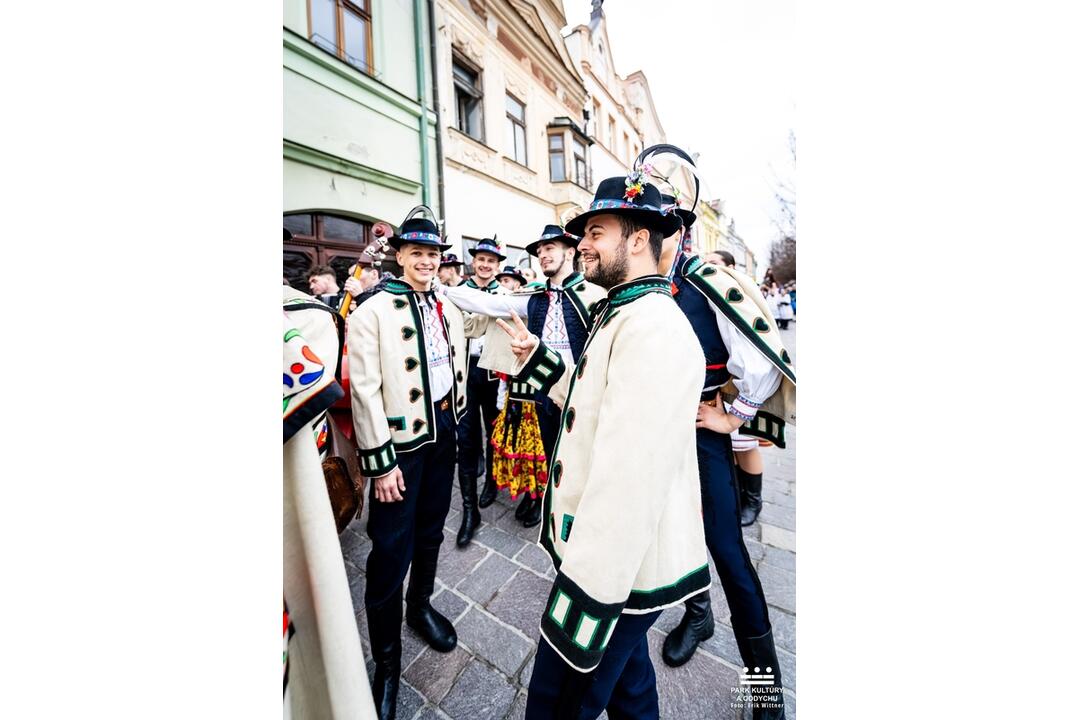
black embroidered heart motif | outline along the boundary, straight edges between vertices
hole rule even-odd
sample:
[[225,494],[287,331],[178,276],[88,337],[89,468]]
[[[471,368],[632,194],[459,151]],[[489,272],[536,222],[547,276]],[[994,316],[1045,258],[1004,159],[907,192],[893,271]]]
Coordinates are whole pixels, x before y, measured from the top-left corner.
[[405,366],[407,371],[412,371],[416,369],[419,365],[419,361],[414,358],[410,357],[405,359]]
[[410,402],[415,403],[419,398],[423,396],[423,392],[416,388],[411,388],[409,394]]
[[770,328],[768,324],[764,319],[759,317],[755,319],[754,324],[754,329],[759,332],[768,332]]
[[742,301],[744,297],[740,291],[736,288],[730,288],[726,295],[728,302],[738,302]]

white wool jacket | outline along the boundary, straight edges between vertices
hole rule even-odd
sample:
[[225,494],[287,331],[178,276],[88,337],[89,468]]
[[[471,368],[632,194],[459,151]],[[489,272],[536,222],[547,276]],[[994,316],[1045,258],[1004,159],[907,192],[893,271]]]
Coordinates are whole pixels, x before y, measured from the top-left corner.
[[540,544],[547,550],[558,572],[541,621],[541,634],[569,665],[584,673],[598,666],[620,613],[642,614],[674,605],[710,586],[696,448],[695,418],[705,371],[702,349],[689,323],[671,297],[669,281],[652,274],[615,287],[595,306],[592,329],[576,367],[568,366],[563,357],[541,343],[523,364],[514,358],[507,343],[485,350],[519,380],[530,384],[563,408],[558,439],[551,460],[549,482],[544,498]]

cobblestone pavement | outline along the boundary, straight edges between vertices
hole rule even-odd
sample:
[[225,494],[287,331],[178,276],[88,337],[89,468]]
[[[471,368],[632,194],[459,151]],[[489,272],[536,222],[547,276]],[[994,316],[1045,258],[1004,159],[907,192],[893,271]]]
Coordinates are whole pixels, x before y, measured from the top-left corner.
[[[431,649],[403,622],[402,678],[397,716],[401,720],[516,720],[524,717],[525,698],[539,635],[539,620],[555,574],[545,552],[535,543],[539,528],[524,529],[515,519],[508,493],[502,492],[495,504],[481,511],[483,524],[469,547],[457,549],[455,540],[460,520],[461,497],[455,488],[440,555],[433,605],[454,623],[460,642],[452,652],[444,654]],[[789,427],[787,449],[764,448],[764,508],[757,523],[743,531],[746,544],[767,597],[785,689],[787,717],[794,720],[796,706],[795,605],[795,429]],[[648,634],[656,672],[662,718],[674,720],[740,718],[740,712],[729,708],[731,688],[737,688],[742,665],[730,626],[727,604],[713,568],[712,603],[717,625],[713,637],[701,645],[690,662],[675,670],[664,665],[659,653],[666,634],[678,624],[683,606],[666,609]],[[340,538],[370,676],[372,669],[366,617],[363,609],[364,573],[370,542],[364,531],[366,515],[350,525]],[[782,333],[786,347],[795,358],[795,331],[793,326]]]

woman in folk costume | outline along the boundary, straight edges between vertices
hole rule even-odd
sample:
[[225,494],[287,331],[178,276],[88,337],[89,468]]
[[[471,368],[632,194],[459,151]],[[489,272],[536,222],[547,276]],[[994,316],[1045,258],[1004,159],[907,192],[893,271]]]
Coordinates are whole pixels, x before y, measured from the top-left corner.
[[284,416],[283,481],[284,500],[283,577],[285,604],[285,718],[375,718],[370,688],[362,671],[364,658],[334,518],[321,465],[320,449],[326,436],[327,410],[344,393],[334,379],[334,366],[339,353],[337,333],[328,311],[297,308],[315,304],[314,298],[285,285],[284,366],[283,412]]
[[383,289],[357,308],[350,318],[348,344],[353,419],[363,473],[372,480],[367,532],[373,543],[366,565],[364,600],[374,662],[373,696],[381,720],[395,717],[400,672],[403,581],[407,572],[410,576],[404,620],[437,652],[451,652],[458,640],[451,622],[431,606],[437,563],[450,501],[457,445],[456,427],[466,407],[465,317],[451,302],[438,299],[431,288],[445,246],[434,220],[413,216],[430,208],[415,207],[389,242],[403,271],[402,279],[388,280]]
[[593,309],[593,323],[576,366],[544,343],[514,314],[512,327],[500,318],[506,351],[489,344],[485,352],[494,363],[562,408],[548,486],[543,500],[541,542],[558,571],[540,622],[541,637],[527,696],[526,718],[595,718],[606,709],[611,718],[659,718],[655,673],[649,656],[647,633],[663,609],[709,589],[710,579],[703,532],[693,426],[705,363],[693,330],[671,298],[669,282],[655,272],[663,238],[679,228],[678,218],[661,210],[658,190],[637,176],[603,179],[588,210],[567,223],[567,232],[581,236],[579,246],[587,280],[608,291]]
[[[562,356],[568,364],[575,364],[580,357],[591,325],[590,309],[606,294],[603,289],[589,282],[575,269],[578,238],[567,234],[560,225],[550,224],[544,227],[539,238],[525,247],[526,252],[536,259],[547,279],[545,284],[522,289],[514,294],[486,294],[463,287],[440,289],[457,305],[465,311],[491,317],[509,319],[513,313],[526,318],[529,330]],[[527,527],[538,525],[541,519],[540,499],[545,489],[550,457],[554,449],[561,412],[543,393],[538,393],[528,384],[511,380],[506,404],[498,421],[500,431],[493,434],[497,464],[501,455],[501,473],[513,498],[517,492],[525,495],[514,516]],[[479,361],[481,368],[491,368],[487,347],[503,342],[501,330],[490,324],[484,352]],[[541,447],[537,448],[535,424],[538,428]]]
[[[665,239],[659,270],[665,274],[677,304],[693,328],[705,358],[705,378],[700,388],[696,444],[700,475],[705,536],[731,611],[732,629],[745,667],[762,667],[773,683],[754,687],[753,720],[777,720],[785,716],[780,672],[763,590],[744,545],[731,435],[737,431],[743,436],[763,437],[782,448],[784,424],[795,421],[794,370],[766,304],[749,278],[681,252],[679,231]],[[665,640],[662,656],[666,664],[677,667],[689,661],[699,642],[712,636],[715,627],[707,593],[688,599],[683,619]],[[650,172],[650,158],[669,155],[697,176],[693,161],[682,149],[669,145],[657,145],[644,150],[634,165]],[[677,197],[668,196],[665,206],[688,227],[696,220],[693,210],[679,209]]]

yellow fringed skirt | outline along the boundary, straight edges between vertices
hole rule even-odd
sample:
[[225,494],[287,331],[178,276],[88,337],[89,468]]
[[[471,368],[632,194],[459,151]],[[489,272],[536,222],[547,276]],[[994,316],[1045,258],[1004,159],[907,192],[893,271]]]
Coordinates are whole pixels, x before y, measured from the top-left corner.
[[508,395],[504,408],[495,421],[491,439],[494,452],[493,475],[499,489],[508,488],[512,499],[526,493],[535,499],[542,496],[547,484],[548,472],[547,460],[541,439],[535,404],[530,401],[511,400]]

